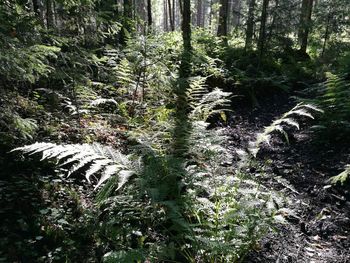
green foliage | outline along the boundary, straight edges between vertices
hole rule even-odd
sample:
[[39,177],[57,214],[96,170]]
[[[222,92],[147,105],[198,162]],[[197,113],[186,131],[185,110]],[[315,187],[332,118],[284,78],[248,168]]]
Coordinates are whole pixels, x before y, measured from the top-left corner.
[[348,165],[344,168],[346,169],[338,175],[336,176],[331,177],[329,180],[332,184],[335,184],[340,183],[342,185],[347,181],[350,175],[350,165]]
[[315,126],[315,129],[320,132],[321,136],[323,133],[323,138],[331,138],[337,141],[347,137],[350,131],[350,105],[349,101],[350,95],[350,82],[344,78],[327,72],[327,79],[325,82],[315,85],[304,91],[307,96],[314,96],[314,99],[305,99],[305,101],[315,104],[324,110],[324,113],[319,120],[319,125]]
[[256,140],[250,143],[249,151],[255,158],[263,143],[269,144],[272,132],[278,132],[284,135],[287,142],[288,142],[288,135],[286,131],[284,126],[290,126],[299,129],[299,124],[292,116],[306,117],[308,118],[315,119],[311,113],[313,111],[324,113],[322,112],[324,111],[310,104],[304,104],[300,103],[289,111],[284,114],[278,119],[274,121],[270,125],[266,127],[262,133],[258,134]]
[[98,144],[90,145],[85,144],[81,145],[58,145],[51,143],[36,143],[31,145],[16,148],[12,151],[20,151],[27,154],[43,153],[41,160],[55,159],[59,162],[63,162],[59,165],[62,167],[71,166],[68,172],[68,176],[76,172],[81,169],[86,169],[85,173],[85,177],[88,182],[91,182],[91,177],[100,174],[100,177],[94,189],[96,189],[112,176],[118,176],[118,185],[117,190],[119,190],[130,178],[134,173],[134,170],[127,170],[130,168],[135,169],[136,167],[131,164],[128,157],[109,147],[104,147]]
[[4,48],[0,48],[0,65],[1,77],[6,81],[27,82],[34,83],[42,77],[47,77],[54,69],[50,64],[49,59],[57,59],[57,54],[60,50],[60,48],[52,46],[39,45],[35,45],[27,47],[25,46],[21,46],[18,42],[14,41],[10,45]]
[[190,102],[191,112],[190,116],[189,116],[191,120],[203,121],[207,121],[210,116],[222,113],[224,117],[226,115],[222,112],[226,109],[229,110],[231,102],[230,98],[232,94],[228,92],[224,92],[216,87],[213,91],[209,92],[208,88],[205,82],[207,78],[198,76],[190,79],[190,86],[187,96]]

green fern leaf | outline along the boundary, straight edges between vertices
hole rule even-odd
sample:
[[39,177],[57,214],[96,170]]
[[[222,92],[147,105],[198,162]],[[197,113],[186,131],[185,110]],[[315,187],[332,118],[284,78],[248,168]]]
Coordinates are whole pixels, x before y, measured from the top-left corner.
[[115,150],[110,147],[106,147],[99,144],[95,144],[91,145],[87,144],[63,145],[59,145],[52,143],[34,143],[34,144],[21,147],[12,150],[12,152],[16,151],[20,151],[26,154],[31,155],[38,153],[42,154],[41,161],[46,160],[57,159],[57,164],[61,163],[58,167],[66,166],[70,166],[67,176],[69,176],[74,173],[83,168],[87,168],[85,173],[85,177],[90,184],[91,182],[91,176],[99,176],[95,189],[101,186],[106,181],[113,176],[118,176],[118,191],[126,183],[135,172],[133,169],[133,165],[128,156],[126,156]]

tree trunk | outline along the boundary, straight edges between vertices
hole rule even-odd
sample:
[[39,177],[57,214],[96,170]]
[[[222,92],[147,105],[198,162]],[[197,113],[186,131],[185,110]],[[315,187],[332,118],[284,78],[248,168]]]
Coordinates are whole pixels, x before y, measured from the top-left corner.
[[54,27],[54,15],[53,4],[52,0],[46,0],[46,24],[48,29],[50,29]]
[[182,27],[182,31],[184,46],[185,50],[190,51],[192,50],[191,43],[191,6],[190,1],[184,0],[182,4],[183,4],[183,12]]
[[163,19],[163,23],[164,31],[166,32],[170,31],[168,29],[168,13],[167,0],[164,0],[163,3],[163,10],[164,14]]
[[324,37],[324,41],[322,49],[321,57],[324,57],[325,52],[327,44],[328,39],[330,34],[330,24],[331,18],[332,16],[330,12],[327,17],[327,21],[325,34]]
[[176,0],[172,0],[172,15],[174,27],[174,31],[176,27]]
[[171,0],[168,0],[168,4],[169,16],[170,27],[171,31],[175,31],[174,20],[173,16],[173,12]]
[[300,51],[302,54],[306,54],[307,47],[308,43],[308,39],[311,23],[311,19],[313,4],[313,0],[303,0],[302,3],[300,21],[299,31],[298,38],[299,36]]
[[217,36],[226,38],[225,39],[225,43],[227,41],[228,27],[227,28],[228,8],[228,0],[220,0],[220,5],[219,18],[219,22],[218,27]]
[[202,0],[198,0],[197,9],[197,27],[202,27],[203,25],[202,20],[203,22],[203,4]]
[[151,0],[147,0],[147,10],[148,22],[148,26],[151,27],[153,22],[152,17],[152,7]]
[[247,24],[246,36],[245,45],[245,49],[248,50],[252,48],[252,44],[254,29],[254,14],[255,10],[256,0],[250,0],[249,5],[248,15]]
[[279,0],[275,0],[275,6],[273,11],[272,12],[272,20],[266,39],[266,41],[269,42],[272,38],[276,25],[277,16],[279,9]]
[[241,0],[234,0],[233,4],[232,5],[232,25],[235,27],[239,26],[241,17],[240,18],[241,10]]
[[263,55],[266,39],[266,25],[268,14],[268,10],[269,0],[263,0],[263,4],[261,18],[261,22],[259,36],[258,45],[259,57],[261,60],[262,55]]

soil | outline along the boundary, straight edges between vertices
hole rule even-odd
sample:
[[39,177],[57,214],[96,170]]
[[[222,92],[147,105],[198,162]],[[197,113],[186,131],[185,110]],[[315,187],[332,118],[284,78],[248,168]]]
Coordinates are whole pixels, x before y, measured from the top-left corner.
[[[349,186],[332,186],[326,181],[332,176],[339,174],[347,163],[350,163],[348,142],[341,144],[328,141],[316,144],[315,135],[309,127],[313,124],[305,121],[300,131],[292,131],[289,145],[277,135],[273,139],[271,145],[264,147],[258,155],[257,159],[261,165],[268,162],[269,166],[263,166],[267,175],[259,179],[267,187],[278,192],[282,192],[287,199],[289,204],[287,208],[293,211],[292,216],[287,216],[287,224],[277,225],[277,231],[266,236],[255,250],[248,255],[244,262],[346,262],[350,262],[350,203]],[[246,107],[237,108],[227,133],[231,136],[230,146],[233,150],[247,146],[248,142],[254,140],[256,133],[261,131],[274,120],[293,107],[297,103],[287,97],[283,98],[270,99],[261,103],[261,107],[253,111]],[[257,171],[252,170],[252,176]]]

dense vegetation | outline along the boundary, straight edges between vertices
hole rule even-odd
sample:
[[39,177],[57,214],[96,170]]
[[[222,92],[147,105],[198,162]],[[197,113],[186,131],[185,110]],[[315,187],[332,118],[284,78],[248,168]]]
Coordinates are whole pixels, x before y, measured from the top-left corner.
[[[297,226],[314,241],[333,243],[341,250],[349,250],[350,2],[346,0],[4,0],[0,2],[0,262],[269,262],[261,241],[275,238],[274,233]],[[296,200],[303,206],[303,192],[312,195],[318,187],[325,190],[324,204],[309,204],[316,207],[308,210],[315,223],[323,222],[316,235],[310,224],[308,231],[304,218],[292,204]],[[320,178],[319,173],[309,174],[307,181],[283,176],[278,161],[288,168],[298,169],[316,156],[328,165]],[[313,261],[314,251],[307,250],[302,258],[278,255],[271,262],[340,262],[340,256],[328,255],[326,261]],[[339,220],[339,235],[321,234],[328,220]],[[300,150],[298,158],[289,168],[285,165],[289,157],[294,161],[295,151],[304,144],[310,151]],[[334,218],[330,209],[324,210],[330,204],[337,208],[338,217]],[[350,261],[349,251],[341,255],[344,262]],[[310,184],[296,189],[293,181]],[[275,149],[284,149],[278,156]]]

